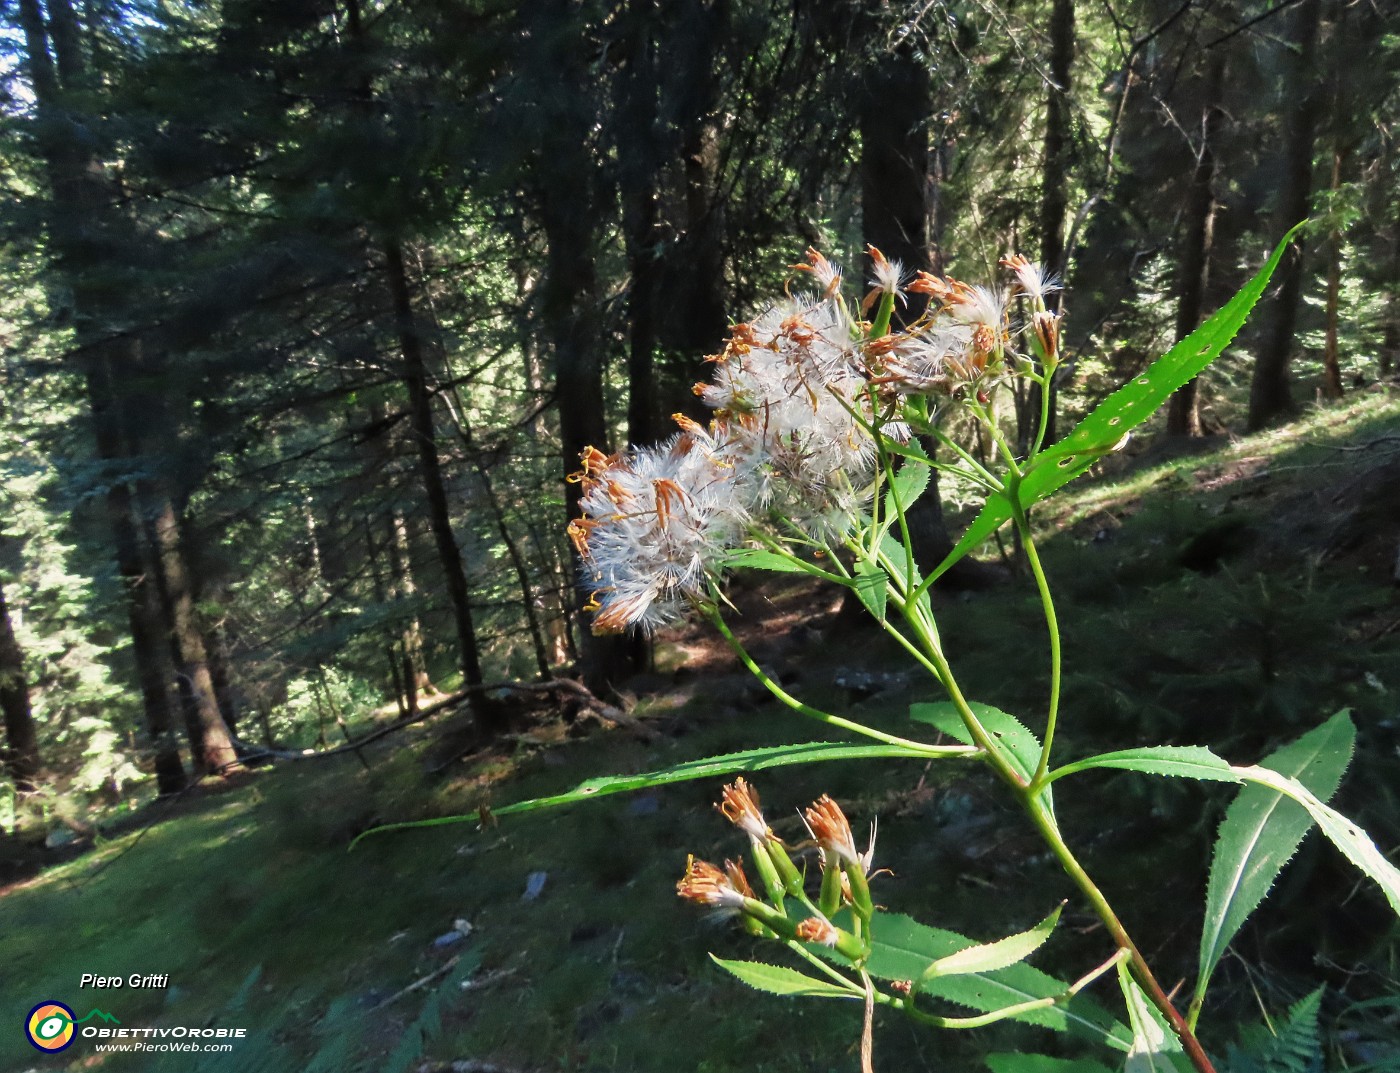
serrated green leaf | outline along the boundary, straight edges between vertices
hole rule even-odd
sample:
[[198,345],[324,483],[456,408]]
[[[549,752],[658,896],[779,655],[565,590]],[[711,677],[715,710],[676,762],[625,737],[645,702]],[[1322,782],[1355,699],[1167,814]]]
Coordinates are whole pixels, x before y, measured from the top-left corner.
[[[1021,507],[1029,507],[1079,476],[1166,401],[1172,393],[1200,373],[1232,341],[1265,290],[1270,279],[1299,228],[1295,227],[1281,240],[1261,269],[1229,302],[1130,383],[1108,397],[1059,443],[1039,454],[1014,491]],[[984,506],[946,558],[930,573],[930,584],[1013,517],[1013,503],[1007,494],[989,494]]]
[[[496,817],[573,804],[614,794],[692,780],[801,764],[841,760],[911,758],[928,758],[924,753],[899,745],[880,744],[862,745],[828,742],[764,747],[685,762],[665,769],[633,775],[608,776],[591,779],[564,793],[490,808],[490,816]],[[481,821],[480,812],[383,825],[362,833],[350,845],[351,850],[359,840],[376,833]]]
[[891,533],[885,533],[880,544],[880,553],[884,560],[885,569],[893,576],[901,580],[905,593],[916,587],[923,580],[916,563],[911,576],[910,571],[911,556],[907,555],[904,544]]
[[[1210,873],[1194,1003],[1200,1005],[1212,973],[1233,938],[1265,896],[1313,823],[1308,811],[1284,795],[1256,784],[1244,787],[1227,810],[1217,836]],[[1352,754],[1356,731],[1345,709],[1320,726],[1264,759],[1262,766],[1294,778],[1323,801],[1335,793]]]
[[888,592],[887,587],[888,577],[885,572],[877,563],[867,560],[862,560],[856,564],[854,575],[854,589],[861,602],[877,620],[884,621],[885,617]]
[[995,1053],[984,1056],[984,1063],[995,1073],[1112,1073],[1107,1067],[1093,1061],[1082,1059],[1063,1059],[1040,1055],[1013,1053]]
[[1117,967],[1120,985],[1126,1002],[1132,1034],[1132,1044],[1124,1064],[1124,1073],[1190,1073],[1192,1068],[1183,1051],[1181,1043],[1131,976],[1125,964],[1120,962]]
[[791,968],[758,962],[728,960],[719,958],[711,954],[711,959],[719,966],[749,986],[772,994],[790,997],[809,997],[863,1000],[863,995],[841,987],[832,982],[810,977]]
[[933,978],[991,972],[1019,963],[1045,943],[1057,924],[1063,906],[1056,909],[1032,929],[989,943],[971,946],[956,953],[936,960],[926,969],[919,982],[919,989]]
[[1096,459],[1111,450],[1131,430],[1144,422],[1177,390],[1204,370],[1232,341],[1263,294],[1272,275],[1300,226],[1286,233],[1258,273],[1217,312],[1134,379],[1104,400],[1071,431],[1068,435],[1037,457],[1020,486],[1020,502],[1027,507],[1077,477]]
[[[888,980],[917,980],[930,964],[976,944],[972,939],[954,932],[930,927],[901,914],[876,913],[871,925],[872,951],[865,968],[874,976]],[[1031,1000],[1059,996],[1067,992],[1068,984],[1024,963],[989,972],[936,978],[928,982],[922,993],[984,1013]],[[1081,993],[1066,1003],[1015,1015],[1014,1020],[1089,1037],[1126,1052],[1131,1042],[1130,1032],[1089,996]]]
[[907,512],[910,508],[926,491],[930,483],[932,469],[926,464],[910,459],[906,459],[894,476],[892,482],[892,488],[886,492],[883,508],[886,517],[896,517],[896,498],[900,507]]
[[783,573],[803,573],[808,572],[803,565],[787,557],[767,549],[755,548],[737,548],[724,555],[722,566],[729,569],[742,569],[746,568]]
[[1284,794],[1303,806],[1322,832],[1362,872],[1378,884],[1394,911],[1400,916],[1400,870],[1387,859],[1367,833],[1347,818],[1321,801],[1297,780],[1258,766],[1234,769],[1244,778]]
[[[1012,767],[1028,781],[1033,775],[1040,761],[1041,745],[1036,735],[1015,717],[989,705],[970,701],[969,707]],[[955,705],[949,701],[928,703],[917,703],[910,706],[910,719],[931,725],[963,744],[975,744]]]
[[1242,781],[1227,762],[1206,748],[1197,746],[1153,746],[1112,752],[1087,758],[1056,769],[1050,776],[1054,780],[1066,775],[1098,768],[1122,769],[1157,775],[1193,778],[1198,780],[1237,783]]

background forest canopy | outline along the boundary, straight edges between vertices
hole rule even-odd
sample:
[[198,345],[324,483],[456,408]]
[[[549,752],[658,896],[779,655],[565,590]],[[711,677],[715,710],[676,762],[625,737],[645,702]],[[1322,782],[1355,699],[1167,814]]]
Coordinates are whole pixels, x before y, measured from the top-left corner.
[[[599,697],[646,660],[645,643],[589,634],[564,528],[579,490],[565,481],[584,447],[651,443],[667,434],[671,412],[706,417],[690,388],[732,321],[752,315],[810,243],[865,276],[867,242],[914,268],[982,280],[1011,251],[1038,258],[1063,278],[1069,360],[1053,399],[1063,425],[1133,376],[1232,294],[1293,222],[1315,221],[1232,352],[1174,399],[1160,432],[1181,438],[1264,426],[1394,376],[1400,349],[1400,35],[1381,0],[919,0],[613,0],[414,0],[3,0],[3,317],[0,321],[0,698],[6,720],[0,826],[183,788],[192,777],[232,770],[242,750],[332,747],[378,705],[410,718],[438,691],[468,690],[478,731],[498,734],[511,720],[510,690],[481,686],[579,675]],[[1023,431],[1038,399],[1003,398],[1003,421]],[[935,558],[947,537],[935,512],[920,553]],[[946,510],[972,506],[969,489],[944,484]]]

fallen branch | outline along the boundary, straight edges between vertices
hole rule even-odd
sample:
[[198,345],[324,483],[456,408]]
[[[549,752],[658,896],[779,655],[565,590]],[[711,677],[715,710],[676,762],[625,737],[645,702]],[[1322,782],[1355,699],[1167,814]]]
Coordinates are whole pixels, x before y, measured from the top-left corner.
[[370,1008],[369,1013],[373,1013],[390,1005],[402,997],[426,986],[445,976],[456,966],[460,959],[460,955],[454,955],[432,972],[411,983],[399,991]]
[[306,751],[253,746],[235,738],[235,743],[242,754],[235,766],[262,759],[289,760],[321,759],[356,751],[371,743],[422,721],[446,709],[456,707],[474,695],[505,692],[521,694],[569,694],[579,699],[584,709],[592,711],[605,720],[618,724],[648,741],[656,740],[661,736],[658,731],[646,726],[619,708],[601,700],[581,683],[571,679],[563,678],[531,683],[507,682],[480,684],[449,694],[409,715],[334,748]]

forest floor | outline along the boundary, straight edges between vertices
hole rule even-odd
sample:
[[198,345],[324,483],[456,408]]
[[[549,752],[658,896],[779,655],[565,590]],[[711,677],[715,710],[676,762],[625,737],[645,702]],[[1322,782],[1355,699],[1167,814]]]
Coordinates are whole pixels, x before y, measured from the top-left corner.
[[[497,749],[442,766],[461,727],[448,715],[339,758],[258,770],[144,813],[153,822],[100,839],[91,850],[0,892],[0,1007],[17,1021],[43,999],[106,1011],[128,1026],[214,1025],[248,1030],[230,1054],[100,1054],[83,1038],[61,1057],[39,1055],[16,1030],[0,1034],[0,1070],[229,1071],[315,1070],[594,1071],[845,1071],[855,1069],[860,1008],[783,1000],[748,991],[710,964],[708,954],[781,960],[781,954],[678,902],[673,890],[689,852],[716,861],[744,847],[710,805],[720,780],[680,784],[563,810],[373,836],[346,852],[353,836],[381,822],[455,814],[565,789],[594,774],[643,771],[730,750],[831,737],[771,700],[706,629],[694,625],[662,637],[654,671],[628,684],[634,715],[652,733],[551,719],[524,729]],[[1389,850],[1400,836],[1400,396],[1376,393],[1318,412],[1287,428],[1170,457],[1157,445],[1076,486],[1037,516],[1066,634],[1063,756],[1149,743],[1204,744],[1245,763],[1350,706],[1361,744],[1337,803]],[[767,771],[756,779],[779,835],[798,837],[797,807],[830,792],[861,830],[880,817],[878,902],[983,940],[1027,927],[1073,891],[982,774],[887,761]],[[1323,1017],[1334,1059],[1400,1070],[1400,938],[1383,902],[1327,846],[1310,839],[1220,970],[1221,996],[1201,1021],[1206,1045],[1222,1054],[1243,1021],[1275,1014],[1322,981],[1331,985]],[[1123,774],[1087,777],[1056,797],[1061,826],[1115,901],[1170,988],[1194,966],[1209,846],[1229,789]],[[837,595],[776,575],[736,579],[737,630],[761,663],[810,703],[907,733],[907,704],[932,696],[884,637],[838,613]],[[1011,576],[990,590],[936,596],[944,640],[967,693],[1036,723],[1047,690],[1043,627],[1033,590]],[[877,1018],[876,1070],[975,1070],[988,1051],[1027,1050],[1076,1057],[1081,1044],[1026,1025],[943,1034]],[[1060,932],[1036,963],[1068,977],[1106,956],[1106,936],[1073,899]],[[165,989],[79,990],[80,974],[169,974]]]

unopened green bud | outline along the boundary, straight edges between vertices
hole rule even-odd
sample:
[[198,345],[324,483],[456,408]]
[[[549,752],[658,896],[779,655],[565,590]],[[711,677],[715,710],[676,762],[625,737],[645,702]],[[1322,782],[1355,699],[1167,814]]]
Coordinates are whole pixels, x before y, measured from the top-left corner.
[[861,865],[845,863],[844,872],[848,882],[853,911],[862,919],[868,921],[873,914],[874,908],[866,875]]
[[774,861],[768,852],[768,842],[755,839],[751,842],[752,857],[756,870],[769,897],[779,909],[782,909],[784,896],[787,892]]
[[840,908],[842,901],[842,873],[838,863],[829,856],[824,867],[821,887],[818,904],[820,911],[829,918]]
[[765,848],[775,867],[787,894],[794,896],[799,895],[803,889],[803,876],[791,859],[782,843],[775,838],[770,838],[766,843]]

